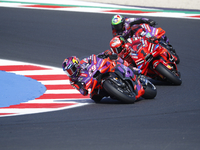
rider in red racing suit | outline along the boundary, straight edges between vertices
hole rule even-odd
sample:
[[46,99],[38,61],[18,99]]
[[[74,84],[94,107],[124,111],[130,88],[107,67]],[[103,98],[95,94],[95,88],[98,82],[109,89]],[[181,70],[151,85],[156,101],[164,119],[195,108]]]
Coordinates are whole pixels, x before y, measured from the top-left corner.
[[136,67],[135,63],[131,57],[128,56],[132,55],[133,57],[137,57],[137,51],[142,44],[141,39],[137,38],[139,39],[134,40],[131,38],[130,38],[126,41],[123,36],[117,35],[119,36],[117,36],[112,39],[111,39],[110,43],[111,53],[115,53],[116,54],[121,58],[126,61],[134,68]]

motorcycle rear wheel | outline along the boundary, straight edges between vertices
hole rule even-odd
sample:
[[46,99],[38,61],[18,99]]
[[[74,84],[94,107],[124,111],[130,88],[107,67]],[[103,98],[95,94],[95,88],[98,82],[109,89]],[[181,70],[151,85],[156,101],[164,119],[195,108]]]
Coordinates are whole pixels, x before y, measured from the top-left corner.
[[[107,94],[108,92],[110,96],[114,97],[118,100],[124,103],[130,104],[135,102],[136,99],[135,98],[136,94],[134,92],[127,94],[127,91],[123,91],[125,90],[121,88],[116,85],[116,84],[109,80],[106,80],[105,82],[104,80],[103,87],[107,92]],[[132,89],[129,90],[132,91]],[[126,88],[128,87],[127,85]]]
[[176,85],[181,85],[182,83],[182,82],[181,78],[177,76],[163,65],[164,64],[158,64],[156,68],[154,69],[157,71],[162,75],[165,77],[166,77],[166,78],[171,84]]

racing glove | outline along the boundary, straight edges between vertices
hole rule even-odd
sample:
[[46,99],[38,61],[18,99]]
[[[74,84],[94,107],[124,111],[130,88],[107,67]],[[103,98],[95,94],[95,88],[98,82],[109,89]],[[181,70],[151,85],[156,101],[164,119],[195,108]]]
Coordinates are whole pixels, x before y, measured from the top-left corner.
[[117,60],[118,59],[118,55],[116,54],[111,54],[113,55],[109,55],[110,60]]
[[155,27],[156,23],[154,20],[150,19],[147,21],[150,26]]
[[85,96],[88,95],[88,90],[85,89],[85,84],[77,81],[78,82],[75,82],[72,84],[71,85],[78,90],[81,94]]
[[112,56],[112,52],[109,50],[108,50],[104,51],[104,52],[97,55],[98,57],[104,59],[110,56],[111,54]]

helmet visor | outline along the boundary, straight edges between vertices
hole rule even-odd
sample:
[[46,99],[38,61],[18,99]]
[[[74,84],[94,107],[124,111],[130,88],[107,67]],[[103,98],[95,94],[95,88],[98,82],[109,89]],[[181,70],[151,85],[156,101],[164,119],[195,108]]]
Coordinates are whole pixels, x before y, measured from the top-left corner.
[[66,66],[65,71],[65,73],[69,76],[75,75],[73,74],[76,72],[77,68],[76,69],[75,65],[71,64],[72,65]]
[[117,54],[119,54],[122,50],[123,48],[121,46],[116,48],[111,48],[111,51]]
[[117,48],[117,53],[119,54],[122,50],[123,48],[121,46]]

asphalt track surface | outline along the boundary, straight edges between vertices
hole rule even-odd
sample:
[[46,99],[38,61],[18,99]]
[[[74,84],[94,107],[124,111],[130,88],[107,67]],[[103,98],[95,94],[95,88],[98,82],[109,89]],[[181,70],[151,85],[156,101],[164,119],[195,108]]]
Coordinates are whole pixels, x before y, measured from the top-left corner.
[[[183,82],[181,86],[157,85],[158,94],[154,100],[143,100],[139,101],[134,104],[121,104],[106,98],[101,104],[93,104],[71,109],[45,113],[19,116],[0,118],[0,150],[16,149],[23,150],[79,150],[103,150],[123,150],[189,150],[196,150],[200,148],[200,103],[199,98],[200,82],[199,78],[200,72],[199,58],[200,54],[199,45],[200,21],[187,19],[155,18],[150,18],[156,20],[159,26],[166,30],[167,34],[180,57],[181,61],[178,67],[181,73]],[[82,58],[93,53],[97,54],[109,48],[109,43],[111,36],[110,20],[113,15],[109,14],[71,12],[42,10],[38,10],[11,8],[6,8],[0,7],[0,58],[15,60],[60,67],[64,58],[68,56],[75,55]]]

